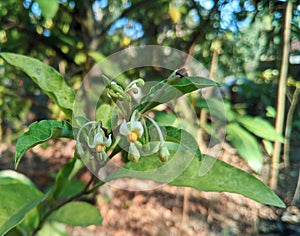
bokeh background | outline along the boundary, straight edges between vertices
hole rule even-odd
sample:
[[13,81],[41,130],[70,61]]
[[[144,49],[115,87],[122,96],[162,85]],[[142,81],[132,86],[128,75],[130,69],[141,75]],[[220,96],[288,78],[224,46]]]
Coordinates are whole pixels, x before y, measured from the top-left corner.
[[[223,146],[221,159],[255,175],[271,186],[287,205],[288,209],[278,209],[261,205],[238,195],[223,193],[206,193],[193,190],[167,186],[150,192],[129,192],[105,186],[100,189],[93,203],[98,206],[104,218],[103,226],[83,228],[75,227],[66,229],[69,235],[239,235],[243,233],[247,235],[300,235],[299,197],[300,123],[299,89],[300,85],[300,1],[250,0],[174,0],[170,1],[88,0],[1,0],[0,5],[0,51],[18,53],[36,58],[52,66],[64,76],[68,84],[76,91],[82,83],[84,77],[95,63],[120,50],[135,45],[156,45],[169,46],[187,53],[195,58],[209,70],[211,78],[220,83],[227,114],[228,136]],[[64,115],[25,74],[8,65],[0,57],[0,169],[12,169],[15,144],[18,136],[24,132],[30,123],[44,119],[65,119]],[[74,153],[74,142],[62,140],[37,147],[27,153],[18,171],[28,174],[40,188],[45,189],[59,168]],[[192,95],[188,98],[199,115],[203,148],[209,139],[211,120],[201,97]],[[131,70],[125,73],[129,79],[141,77],[147,80],[160,80],[167,77],[170,72],[159,68],[141,68]],[[253,129],[242,123],[253,124],[260,122],[255,119],[266,122],[285,138],[282,144],[275,144],[271,134],[260,135],[264,132],[257,127]],[[253,169],[246,160],[248,155],[263,166],[259,169]],[[254,140],[254,146],[239,143],[236,138]],[[78,177],[85,181],[89,172],[85,171]],[[168,122],[169,116],[161,116],[161,122]],[[245,122],[241,117],[247,117],[250,123]]]

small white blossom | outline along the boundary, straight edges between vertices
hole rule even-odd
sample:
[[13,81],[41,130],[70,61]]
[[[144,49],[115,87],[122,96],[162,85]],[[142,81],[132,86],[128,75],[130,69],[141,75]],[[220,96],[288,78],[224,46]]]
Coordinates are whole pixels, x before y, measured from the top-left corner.
[[100,159],[106,160],[107,156],[105,152],[105,148],[110,146],[112,142],[111,137],[111,133],[107,139],[105,136],[104,136],[99,132],[97,132],[96,135],[95,135],[92,143],[88,143],[88,146],[91,148],[95,148],[96,152],[99,153]]
[[126,123],[126,122],[124,119],[122,123],[120,126],[120,134],[124,136],[126,136],[128,141],[134,143],[136,142],[138,138],[142,138],[140,137],[142,136],[144,131],[141,122],[137,121],[131,121]]

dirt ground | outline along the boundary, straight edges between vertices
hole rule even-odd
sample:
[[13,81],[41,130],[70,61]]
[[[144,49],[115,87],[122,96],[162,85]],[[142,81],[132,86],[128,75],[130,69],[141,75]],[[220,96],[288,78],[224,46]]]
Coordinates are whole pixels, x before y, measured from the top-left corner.
[[[292,159],[291,168],[288,172],[281,170],[277,194],[284,200],[288,207],[286,210],[263,205],[237,194],[204,192],[188,188],[184,188],[165,185],[154,190],[134,192],[118,189],[107,184],[98,189],[94,203],[99,209],[104,219],[102,226],[76,227],[68,227],[68,235],[73,236],[95,236],[114,235],[126,236],[155,235],[159,236],[176,235],[266,235],[300,235],[300,213],[299,206],[290,206],[296,187],[298,177],[299,163]],[[63,141],[50,143],[47,149],[39,146],[28,152],[22,160],[18,170],[31,178],[43,190],[49,182],[53,181],[52,173],[58,170],[74,152],[74,142]],[[236,155],[235,150],[226,144],[221,159],[239,168],[251,172],[244,161]],[[0,143],[0,169],[13,169],[13,162],[14,146],[8,146]],[[269,167],[266,163],[262,172],[258,177],[266,182],[269,177]],[[84,181],[90,173],[84,170],[80,178]],[[131,180],[131,184],[135,184],[135,180]],[[265,161],[270,163],[266,156]],[[124,180],[128,184],[128,180]]]

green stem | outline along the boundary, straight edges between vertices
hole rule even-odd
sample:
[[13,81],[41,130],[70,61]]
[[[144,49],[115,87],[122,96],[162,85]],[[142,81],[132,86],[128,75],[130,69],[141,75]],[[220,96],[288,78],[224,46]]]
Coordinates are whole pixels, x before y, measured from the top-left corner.
[[152,122],[158,133],[160,141],[160,149],[164,144],[165,140],[163,136],[162,132],[158,124],[150,117],[146,115],[145,116],[148,120]]
[[163,93],[168,86],[170,86],[170,84],[173,84],[177,82],[177,79],[180,79],[180,76],[176,74],[177,70],[175,70],[167,79],[167,81],[162,87],[154,96],[148,103],[140,112],[140,114],[143,114],[146,110],[147,112],[148,107],[152,105],[152,103],[156,102],[156,101]]

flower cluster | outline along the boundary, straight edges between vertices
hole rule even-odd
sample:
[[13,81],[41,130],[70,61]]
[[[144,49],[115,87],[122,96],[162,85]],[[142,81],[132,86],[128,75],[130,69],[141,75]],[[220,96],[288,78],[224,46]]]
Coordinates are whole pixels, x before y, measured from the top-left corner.
[[[126,104],[131,101],[130,93],[132,92],[136,94],[138,93],[137,87],[140,87],[144,85],[144,81],[141,79],[137,79],[128,84],[124,90],[121,86],[114,82],[110,82],[107,87],[107,94],[120,106],[120,110],[125,117],[130,117],[130,120],[123,119],[119,127],[119,134],[124,137],[129,144],[128,153],[128,160],[135,162],[139,161],[142,151],[149,147],[149,135],[148,128],[146,125],[146,120],[150,121],[157,132],[159,137],[158,148],[156,150],[159,158],[162,162],[166,162],[170,155],[169,151],[166,146],[162,131],[158,124],[150,117],[148,115],[139,113],[136,109],[130,116],[126,111]],[[85,126],[92,125],[88,132],[86,132],[86,142],[88,147],[95,150],[97,156],[101,161],[105,161],[108,159],[107,152],[112,145],[112,134],[107,134],[106,129],[103,127],[101,122],[91,121],[83,125],[78,132],[78,143],[80,134]],[[120,139],[114,139],[116,145]],[[119,102],[121,99],[125,104],[125,105]]]
[[[80,129],[77,136],[77,142],[79,142],[79,138],[84,128],[90,125],[91,127],[88,132],[88,134],[86,137],[86,141],[89,148],[94,149],[95,149],[97,157],[102,161],[106,161],[107,159],[106,148],[110,147],[112,143],[111,133],[106,137],[105,131],[103,127],[101,122],[91,121],[83,125]],[[92,141],[91,142],[90,137],[92,137]]]
[[[138,139],[139,139],[143,136],[144,132],[144,130],[147,131],[147,127],[145,124],[145,119],[147,119],[152,123],[156,130],[159,136],[159,148],[158,155],[159,159],[163,162],[167,161],[170,155],[169,151],[165,145],[165,140],[163,136],[162,132],[159,126],[153,119],[146,115],[143,115],[141,121],[137,121],[137,116],[138,112],[135,110],[132,114],[131,118],[129,122],[126,122],[126,120],[123,120],[122,124],[120,126],[120,134],[126,137],[128,142],[129,142],[128,159],[133,162],[137,162],[140,158],[140,150],[142,149],[143,145]],[[145,144],[144,142],[144,147],[148,145],[147,140]],[[146,136],[146,140],[150,139]],[[144,125],[142,123],[143,121]]]

